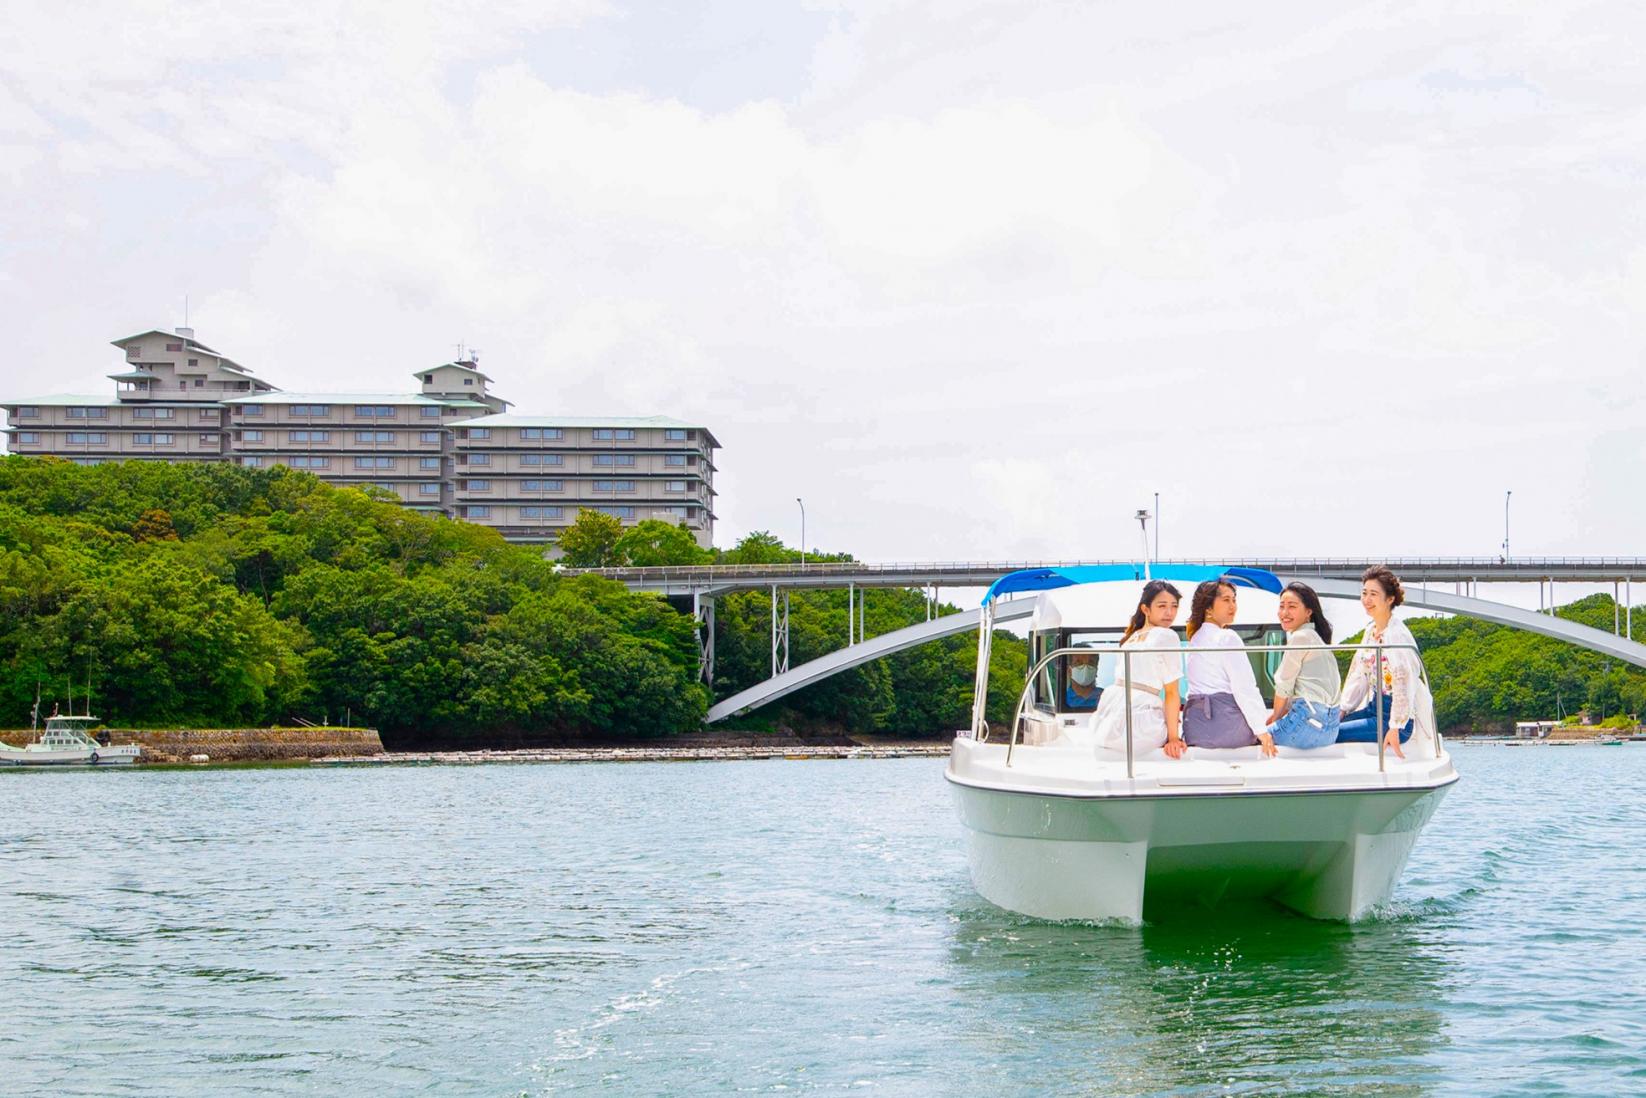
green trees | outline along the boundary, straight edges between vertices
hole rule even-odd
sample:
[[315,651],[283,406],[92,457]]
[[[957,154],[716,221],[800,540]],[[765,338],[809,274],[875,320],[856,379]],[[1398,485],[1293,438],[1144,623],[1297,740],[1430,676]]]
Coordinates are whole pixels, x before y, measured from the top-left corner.
[[[660,600],[593,577],[560,578],[537,550],[507,544],[492,530],[418,514],[358,491],[335,489],[302,472],[136,462],[85,467],[50,459],[11,457],[0,462],[0,725],[25,721],[38,684],[47,701],[82,694],[89,677],[99,715],[115,723],[219,725],[352,716],[393,736],[474,737],[508,731],[667,733],[698,727],[709,699],[698,679],[692,622]],[[661,554],[678,551],[671,537],[653,535]]]
[[564,531],[559,540],[562,563],[569,567],[582,568],[599,568],[616,566],[622,562],[616,550],[623,533],[620,521],[614,516],[586,508],[581,508],[574,523]]

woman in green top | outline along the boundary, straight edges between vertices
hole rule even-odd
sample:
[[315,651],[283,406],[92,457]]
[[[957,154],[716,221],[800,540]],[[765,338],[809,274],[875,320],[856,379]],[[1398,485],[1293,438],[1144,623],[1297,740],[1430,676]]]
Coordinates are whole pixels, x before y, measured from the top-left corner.
[[1306,584],[1294,581],[1284,588],[1279,599],[1278,620],[1287,633],[1287,648],[1274,679],[1276,687],[1273,710],[1266,723],[1276,745],[1298,748],[1316,748],[1336,742],[1340,715],[1338,704],[1341,682],[1336,658],[1322,646],[1331,642],[1332,632],[1315,591]]

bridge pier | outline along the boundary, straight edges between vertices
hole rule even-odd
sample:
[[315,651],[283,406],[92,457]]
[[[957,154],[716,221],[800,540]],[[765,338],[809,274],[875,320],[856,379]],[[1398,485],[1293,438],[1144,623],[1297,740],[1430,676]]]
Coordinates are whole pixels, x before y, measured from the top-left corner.
[[779,614],[779,588],[774,584],[771,588],[771,673],[773,677],[788,671],[790,654],[789,649],[789,594],[787,590],[782,590],[781,609],[781,618]]
[[699,648],[699,673],[703,682],[712,687],[714,676],[715,648],[714,644],[715,622],[715,598],[693,592],[693,612]]

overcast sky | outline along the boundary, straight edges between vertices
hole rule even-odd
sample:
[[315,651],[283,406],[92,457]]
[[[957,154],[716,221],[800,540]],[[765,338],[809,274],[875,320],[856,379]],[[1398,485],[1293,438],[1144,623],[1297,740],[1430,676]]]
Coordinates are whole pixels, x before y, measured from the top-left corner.
[[109,391],[121,356],[108,340],[189,317],[200,338],[286,390],[411,391],[411,374],[469,344],[517,411],[541,414],[665,414],[706,423],[722,441],[718,543],[763,528],[796,542],[803,495],[811,543],[873,559],[1126,556],[1139,544],[1133,512],[1163,494],[1163,556],[1497,554],[1510,487],[1516,555],[1646,552],[1641,493],[1646,186],[1646,13],[1636,4],[1259,3],[1145,4],[658,2],[109,3],[8,0],[0,20],[0,317],[12,343],[0,362],[0,396]]

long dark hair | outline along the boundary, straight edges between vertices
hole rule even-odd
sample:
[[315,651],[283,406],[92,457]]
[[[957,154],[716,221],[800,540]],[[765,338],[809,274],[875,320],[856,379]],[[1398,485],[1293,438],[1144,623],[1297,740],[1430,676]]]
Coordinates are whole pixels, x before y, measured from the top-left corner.
[[1234,585],[1228,580],[1220,578],[1203,582],[1196,587],[1191,606],[1191,613],[1186,629],[1186,638],[1192,638],[1196,631],[1204,624],[1207,614],[1222,588],[1234,589]]
[[1121,639],[1122,645],[1135,633],[1145,627],[1147,619],[1145,608],[1149,605],[1162,593],[1167,593],[1181,602],[1181,594],[1173,584],[1163,580],[1152,580],[1143,587],[1138,607],[1131,618]]
[[1285,585],[1282,593],[1292,593],[1301,601],[1310,614],[1310,620],[1323,643],[1328,645],[1332,643],[1332,626],[1326,618],[1318,595],[1308,584],[1295,581]]

